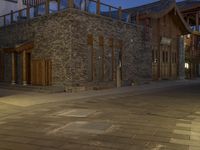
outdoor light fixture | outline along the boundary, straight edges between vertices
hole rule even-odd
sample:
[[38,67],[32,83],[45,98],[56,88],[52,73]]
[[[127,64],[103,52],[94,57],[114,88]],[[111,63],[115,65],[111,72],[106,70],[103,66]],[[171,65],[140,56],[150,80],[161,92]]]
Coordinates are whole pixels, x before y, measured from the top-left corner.
[[185,63],[185,68],[188,69],[189,69],[189,64],[187,63]]
[[187,34],[187,38],[190,38],[192,36],[189,34]]

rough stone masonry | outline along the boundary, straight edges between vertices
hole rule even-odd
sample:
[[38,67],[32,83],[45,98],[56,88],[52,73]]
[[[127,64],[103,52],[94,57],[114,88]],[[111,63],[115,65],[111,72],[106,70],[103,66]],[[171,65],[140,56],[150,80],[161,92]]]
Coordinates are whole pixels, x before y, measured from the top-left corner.
[[[74,9],[69,9],[64,11],[35,18],[30,20],[22,21],[0,29],[0,48],[13,47],[18,44],[28,41],[34,41],[34,47],[31,53],[31,59],[50,59],[52,62],[52,85],[55,86],[75,87],[85,86],[83,87],[100,85],[102,83],[116,85],[117,75],[117,69],[121,64],[121,75],[122,85],[128,85],[135,83],[145,82],[151,80],[152,63],[151,34],[150,29],[137,25],[127,23],[107,17],[97,15]],[[11,81],[9,70],[8,68],[5,74],[7,82]],[[92,45],[88,45],[88,40],[89,34],[92,38]],[[7,55],[7,62],[11,61]]]

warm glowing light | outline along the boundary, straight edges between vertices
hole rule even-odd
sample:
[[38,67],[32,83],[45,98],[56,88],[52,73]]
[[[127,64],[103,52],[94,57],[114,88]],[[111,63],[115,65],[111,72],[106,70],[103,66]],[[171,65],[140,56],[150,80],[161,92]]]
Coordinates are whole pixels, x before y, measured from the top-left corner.
[[188,33],[187,38],[190,38],[192,36],[189,34]]
[[187,63],[185,63],[185,68],[188,69],[189,69],[189,64]]

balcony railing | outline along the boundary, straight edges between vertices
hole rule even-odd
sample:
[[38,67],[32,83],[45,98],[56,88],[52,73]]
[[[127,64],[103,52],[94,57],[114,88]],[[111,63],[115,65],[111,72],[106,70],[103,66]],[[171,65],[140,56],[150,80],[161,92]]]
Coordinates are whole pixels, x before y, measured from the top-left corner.
[[69,8],[73,8],[88,12],[88,13],[105,16],[108,17],[119,20],[129,23],[132,23],[131,18],[129,13],[124,10],[121,9],[121,7],[117,8],[100,2],[100,0],[58,0],[54,1],[50,0],[45,0],[45,2],[38,4],[34,6],[28,5],[27,8],[20,10],[16,11],[12,11],[8,14],[1,16],[0,17],[0,27],[4,27],[14,23],[29,19],[36,18],[36,17],[41,16],[47,15],[51,13],[56,13],[65,10]]

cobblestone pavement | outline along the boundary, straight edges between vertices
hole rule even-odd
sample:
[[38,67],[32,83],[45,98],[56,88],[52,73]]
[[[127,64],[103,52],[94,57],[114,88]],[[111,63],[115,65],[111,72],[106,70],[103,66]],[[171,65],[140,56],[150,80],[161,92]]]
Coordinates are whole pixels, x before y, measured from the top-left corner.
[[[158,89],[149,91],[148,88],[142,92],[130,92],[118,92],[121,90],[105,95],[106,91],[102,91],[102,96],[93,94],[93,96],[84,96],[80,97],[75,94],[76,99],[68,99],[74,95],[67,95],[62,93],[56,94],[47,94],[22,92],[18,91],[0,90],[0,150],[200,150],[200,83],[191,82],[186,84]],[[84,95],[90,95],[88,93]]]

